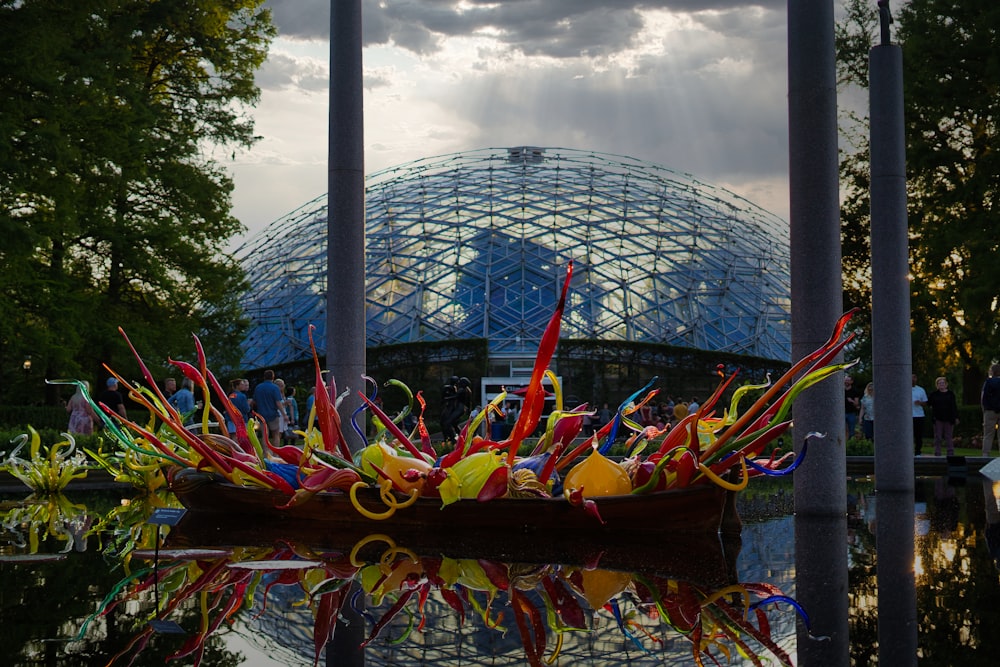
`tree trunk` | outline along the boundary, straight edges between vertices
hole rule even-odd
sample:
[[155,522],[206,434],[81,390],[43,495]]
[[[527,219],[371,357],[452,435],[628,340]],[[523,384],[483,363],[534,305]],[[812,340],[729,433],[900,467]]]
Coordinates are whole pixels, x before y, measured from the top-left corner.
[[982,386],[986,378],[984,370],[979,368],[966,366],[963,370],[962,379],[962,396],[964,405],[979,405]]

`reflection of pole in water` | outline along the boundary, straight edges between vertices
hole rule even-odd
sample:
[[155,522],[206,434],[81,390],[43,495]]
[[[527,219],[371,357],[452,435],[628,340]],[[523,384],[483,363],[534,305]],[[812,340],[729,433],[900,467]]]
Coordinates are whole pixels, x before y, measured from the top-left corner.
[[810,617],[811,630],[800,619],[797,634],[798,664],[802,667],[845,667],[850,664],[848,611],[847,518],[843,515],[838,517],[795,516],[795,543],[796,599]]
[[880,491],[877,497],[876,549],[877,553],[878,629],[878,647],[879,663],[885,665],[917,665],[917,641],[918,631],[914,566],[915,543],[914,538],[914,502],[912,493]]
[[[332,637],[326,648],[326,664],[330,667],[335,665],[339,667],[365,667],[365,653],[361,645],[366,637],[365,622],[360,610],[364,605],[364,596],[358,594],[361,589],[358,583],[354,582],[345,593],[347,600],[343,606],[335,624]],[[352,602],[357,596],[358,604]]]

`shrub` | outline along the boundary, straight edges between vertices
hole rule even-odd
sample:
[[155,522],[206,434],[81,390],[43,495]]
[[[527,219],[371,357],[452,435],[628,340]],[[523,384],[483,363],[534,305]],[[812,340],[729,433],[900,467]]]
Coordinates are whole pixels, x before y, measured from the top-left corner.
[[860,435],[855,435],[848,440],[846,444],[846,456],[874,456],[874,445],[872,441],[867,439]]
[[26,425],[30,424],[39,431],[43,429],[65,430],[68,426],[69,416],[64,406],[24,406],[0,405],[0,429],[21,429],[20,432],[27,432]]

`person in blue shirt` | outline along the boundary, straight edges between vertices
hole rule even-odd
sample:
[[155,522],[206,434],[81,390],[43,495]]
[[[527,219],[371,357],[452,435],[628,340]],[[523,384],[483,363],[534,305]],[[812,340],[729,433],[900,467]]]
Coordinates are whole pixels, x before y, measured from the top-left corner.
[[186,424],[192,421],[195,408],[195,402],[194,395],[192,390],[193,384],[190,379],[185,378],[182,381],[180,389],[168,398],[168,403],[173,406],[184,419]]
[[982,447],[982,455],[986,457],[991,455],[1000,419],[1000,364],[993,364],[990,369],[988,378],[983,385],[981,395],[981,407],[983,411],[984,421]]
[[[239,378],[231,381],[231,390],[228,396],[229,400],[240,413],[244,425],[246,425],[251,416],[251,408],[246,392],[249,388],[249,381],[243,378]],[[235,437],[236,431],[236,425],[227,414],[226,418],[227,430],[231,437]]]
[[267,369],[264,373],[264,380],[256,386],[253,396],[255,410],[265,421],[267,425],[269,442],[275,445],[280,444],[281,430],[281,421],[284,416],[284,397],[282,392],[274,381],[275,375],[273,370]]

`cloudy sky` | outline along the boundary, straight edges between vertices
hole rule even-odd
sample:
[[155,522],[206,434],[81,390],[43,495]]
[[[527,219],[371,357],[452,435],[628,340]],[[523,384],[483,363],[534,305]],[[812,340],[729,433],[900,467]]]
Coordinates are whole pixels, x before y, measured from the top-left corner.
[[[419,158],[480,148],[531,145],[583,149],[631,156],[694,175],[700,180],[728,189],[787,219],[786,0],[363,0],[366,173]],[[326,191],[329,30],[329,0],[268,0],[279,35],[258,78],[263,98],[254,112],[261,141],[229,164],[235,180],[234,211],[252,233]]]

